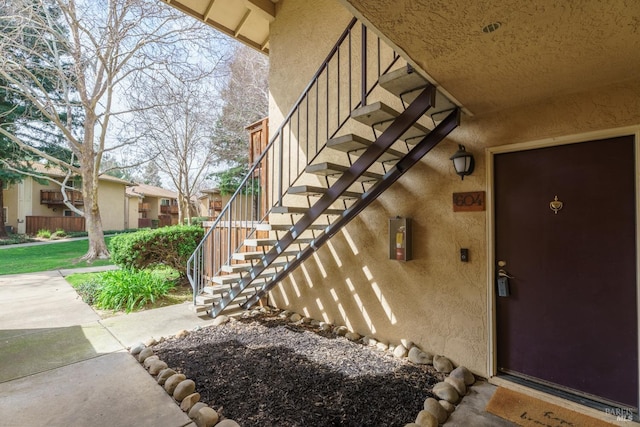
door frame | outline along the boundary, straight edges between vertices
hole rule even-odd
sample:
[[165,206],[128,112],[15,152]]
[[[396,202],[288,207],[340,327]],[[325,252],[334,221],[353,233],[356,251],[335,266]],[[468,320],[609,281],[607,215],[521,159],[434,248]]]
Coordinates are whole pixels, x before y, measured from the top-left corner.
[[[640,125],[637,125],[563,136],[485,148],[486,174],[486,199],[487,221],[486,225],[487,245],[487,306],[488,326],[487,370],[489,378],[495,377],[498,373],[497,364],[497,330],[495,284],[496,271],[495,246],[495,233],[494,186],[495,182],[494,165],[494,155],[527,150],[579,143],[628,135],[634,135],[635,169],[636,217],[636,278],[638,323],[640,331],[640,198],[639,192],[640,188]],[[636,345],[640,354],[640,335]],[[640,371],[640,357],[639,358],[639,373]],[[640,401],[636,404],[640,408]]]

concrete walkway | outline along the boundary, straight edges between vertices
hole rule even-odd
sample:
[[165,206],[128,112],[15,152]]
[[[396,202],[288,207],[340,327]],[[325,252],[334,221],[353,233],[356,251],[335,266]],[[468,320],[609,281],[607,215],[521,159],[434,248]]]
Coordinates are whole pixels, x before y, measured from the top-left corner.
[[160,426],[173,427],[194,426],[191,421],[136,360],[126,351],[126,347],[150,338],[171,335],[182,329],[188,330],[211,323],[213,319],[198,318],[183,304],[101,320],[91,308],[83,302],[59,272],[45,272],[32,274],[0,276],[0,426],[7,427],[42,426]]

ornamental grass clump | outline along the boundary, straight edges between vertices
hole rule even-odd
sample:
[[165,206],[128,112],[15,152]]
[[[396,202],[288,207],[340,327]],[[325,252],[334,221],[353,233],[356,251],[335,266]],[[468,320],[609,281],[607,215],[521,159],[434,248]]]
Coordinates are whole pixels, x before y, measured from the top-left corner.
[[138,308],[142,308],[149,303],[153,303],[159,298],[167,295],[174,286],[174,282],[166,280],[166,275],[160,271],[147,269],[143,270],[116,270],[103,273],[99,279],[100,285],[100,290],[96,298],[95,303],[96,307],[103,309],[119,310],[124,309],[127,313]]

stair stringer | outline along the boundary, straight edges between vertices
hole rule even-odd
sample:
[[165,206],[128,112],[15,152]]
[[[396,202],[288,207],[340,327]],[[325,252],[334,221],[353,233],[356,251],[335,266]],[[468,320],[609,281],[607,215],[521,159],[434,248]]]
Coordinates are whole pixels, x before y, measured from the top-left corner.
[[[231,286],[228,292],[212,306],[211,317],[217,316],[230,304],[258,277],[315,221],[365,172],[412,126],[434,105],[436,90],[434,86],[428,85],[376,140],[372,145],[368,147],[352,165],[302,217],[295,224],[285,235],[281,237],[273,248],[265,253],[264,257],[241,279],[235,284]],[[299,264],[300,254],[310,249],[317,248],[316,239],[296,256],[294,260],[273,276],[280,277],[285,271],[289,271],[288,265]],[[261,289],[271,288],[278,282],[271,282]],[[363,195],[363,199],[355,204],[370,203]],[[350,212],[355,205],[349,208],[342,214],[341,218],[345,218],[345,212]],[[434,134],[435,130],[428,134]]]

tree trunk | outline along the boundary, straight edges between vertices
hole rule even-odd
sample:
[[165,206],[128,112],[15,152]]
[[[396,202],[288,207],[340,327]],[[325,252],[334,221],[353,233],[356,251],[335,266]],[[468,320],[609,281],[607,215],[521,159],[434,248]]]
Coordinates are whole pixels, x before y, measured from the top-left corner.
[[3,193],[4,180],[0,179],[0,238],[7,238],[8,236],[4,223],[5,218],[3,218],[3,210],[4,206]]
[[[86,229],[88,233],[89,248],[87,252],[82,258],[83,260],[90,261],[97,259],[108,259],[110,255],[105,241],[101,217],[98,205],[98,193],[97,185],[83,185],[83,194],[85,206],[85,213]],[[83,182],[87,182],[83,177]]]

